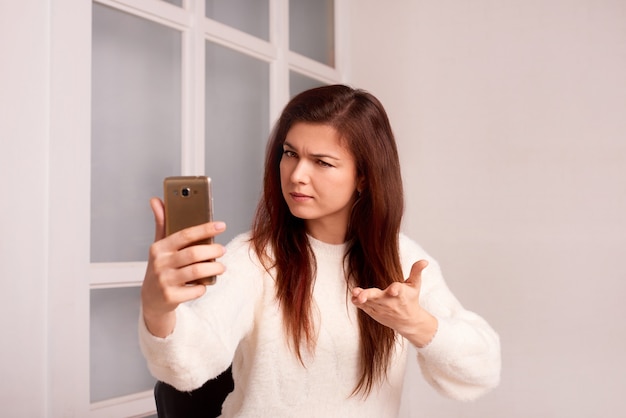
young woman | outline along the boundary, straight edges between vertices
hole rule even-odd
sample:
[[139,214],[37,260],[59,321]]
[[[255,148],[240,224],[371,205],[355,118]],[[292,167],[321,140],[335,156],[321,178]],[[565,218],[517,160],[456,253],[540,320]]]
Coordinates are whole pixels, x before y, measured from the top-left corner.
[[[367,92],[336,84],[303,92],[288,103],[271,134],[266,156],[264,189],[251,232],[237,237],[225,248],[217,244],[188,246],[195,241],[219,234],[226,226],[219,222],[196,226],[164,238],[164,211],[160,199],[151,200],[157,230],[142,290],[142,318],[139,331],[142,349],[154,376],[182,390],[194,390],[232,365],[235,388],[223,404],[223,417],[397,417],[409,344],[416,346],[419,364],[427,381],[444,395],[463,400],[472,400],[499,384],[500,350],[498,336],[481,317],[464,309],[447,287],[436,262],[417,244],[399,232],[404,204],[398,154],[388,118],[380,102]],[[186,285],[190,280],[220,274],[214,286]]]

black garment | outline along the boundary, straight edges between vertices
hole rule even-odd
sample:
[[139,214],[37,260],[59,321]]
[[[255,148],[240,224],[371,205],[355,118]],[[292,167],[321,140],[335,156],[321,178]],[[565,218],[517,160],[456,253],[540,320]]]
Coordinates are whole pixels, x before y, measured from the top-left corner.
[[167,384],[160,381],[156,383],[154,390],[158,417],[161,418],[207,418],[218,417],[221,413],[222,404],[228,394],[234,389],[234,383],[230,366],[226,371],[216,378],[208,381],[202,387],[190,392],[182,392]]

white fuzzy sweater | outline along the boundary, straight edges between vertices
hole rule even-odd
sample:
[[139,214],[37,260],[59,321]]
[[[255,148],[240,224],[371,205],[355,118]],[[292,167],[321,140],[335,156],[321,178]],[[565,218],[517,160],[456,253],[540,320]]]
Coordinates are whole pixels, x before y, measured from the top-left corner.
[[[303,351],[306,368],[301,364],[290,349],[283,331],[282,314],[276,302],[274,280],[263,269],[248,242],[248,234],[236,238],[228,245],[226,255],[221,259],[228,269],[200,299],[180,305],[177,309],[177,320],[174,332],[164,339],[150,335],[142,319],[139,326],[140,344],[150,370],[155,377],[185,392],[200,387],[205,381],[218,375],[232,363],[235,388],[223,405],[223,417],[397,417],[407,357],[408,341],[398,337],[395,355],[386,380],[367,397],[350,396],[358,381],[359,339],[356,308],[350,303],[342,268],[345,245],[330,245],[310,238],[317,261],[317,276],[314,289],[314,314],[318,337],[315,353],[309,354]],[[421,302],[423,307],[439,319],[439,328],[432,342],[418,351],[418,360],[425,379],[440,392],[455,399],[473,400],[498,384],[500,372],[500,350],[498,336],[481,317],[464,309],[446,286],[437,263],[414,242],[401,234],[400,240],[401,258],[404,274],[407,278],[412,263],[425,258],[430,262],[422,276]]]

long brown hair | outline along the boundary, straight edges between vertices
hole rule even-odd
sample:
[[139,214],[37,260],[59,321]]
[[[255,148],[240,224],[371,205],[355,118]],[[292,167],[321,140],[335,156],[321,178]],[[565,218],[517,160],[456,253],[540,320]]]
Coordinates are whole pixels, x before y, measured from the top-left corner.
[[[311,315],[312,293],[316,272],[316,262],[306,234],[304,221],[291,214],[282,194],[279,167],[283,152],[283,143],[290,128],[297,122],[317,123],[332,126],[353,155],[357,169],[357,178],[361,179],[359,195],[353,207],[347,231],[346,276],[349,287],[359,286],[363,288],[375,287],[383,289],[394,282],[403,280],[399,254],[398,238],[403,210],[403,192],[398,154],[392,130],[386,113],[380,102],[368,92],[341,85],[331,85],[306,91],[293,98],[284,109],[271,134],[266,153],[263,196],[258,205],[252,232],[252,242],[256,252],[268,270],[275,268],[277,298],[281,306],[286,332],[298,358],[302,361],[301,344],[310,349],[315,347],[315,331]],[[354,393],[370,394],[374,384],[385,379],[396,336],[393,330],[381,324],[359,309],[358,318],[360,333],[360,377]]]

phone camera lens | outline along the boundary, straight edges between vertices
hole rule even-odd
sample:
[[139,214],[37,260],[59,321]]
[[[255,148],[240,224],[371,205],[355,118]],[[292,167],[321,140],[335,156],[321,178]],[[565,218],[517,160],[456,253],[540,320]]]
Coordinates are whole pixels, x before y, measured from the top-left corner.
[[190,194],[190,188],[183,188],[181,192],[181,193],[183,197],[188,197]]

